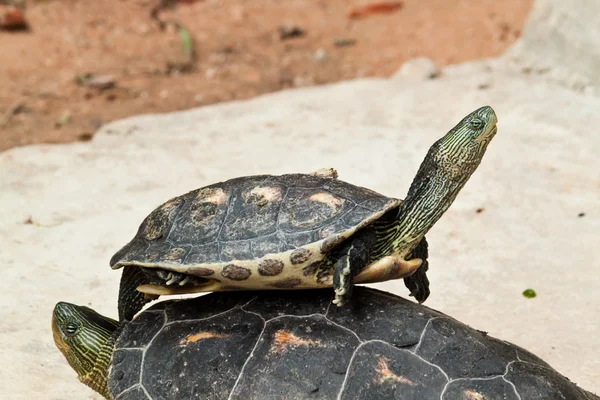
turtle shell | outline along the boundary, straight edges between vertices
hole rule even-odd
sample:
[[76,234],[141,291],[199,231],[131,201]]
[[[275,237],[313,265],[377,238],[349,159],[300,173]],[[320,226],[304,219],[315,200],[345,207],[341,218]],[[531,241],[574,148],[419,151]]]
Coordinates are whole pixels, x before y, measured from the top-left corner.
[[489,336],[439,312],[381,291],[357,286],[354,309],[330,307],[332,293],[327,290],[314,290],[310,296],[298,291],[216,293],[187,300],[160,302],[125,325],[118,338],[109,369],[109,390],[116,399],[294,399],[489,399],[522,400],[530,399],[600,400],[597,396],[579,388],[539,358],[518,346]]
[[[230,288],[294,288],[331,286],[330,274],[320,274],[324,258],[346,239],[387,212],[398,207],[401,201],[331,177],[308,174],[289,174],[278,176],[265,175],[238,178],[211,185],[172,199],[155,209],[142,223],[135,237],[111,259],[111,267],[133,266],[162,269],[215,280]],[[325,275],[322,281],[316,278]]]

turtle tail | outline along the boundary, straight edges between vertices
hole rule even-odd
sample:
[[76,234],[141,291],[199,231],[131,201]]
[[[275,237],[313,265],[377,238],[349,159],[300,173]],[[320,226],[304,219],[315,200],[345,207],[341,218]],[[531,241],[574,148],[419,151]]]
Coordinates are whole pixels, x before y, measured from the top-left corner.
[[139,267],[124,267],[121,278],[119,290],[118,305],[119,321],[128,321],[132,320],[136,313],[140,311],[144,305],[158,297],[159,296],[153,297],[138,291],[137,287],[143,284],[147,283],[147,277]]
[[410,295],[414,297],[419,303],[423,303],[428,298],[430,293],[429,286],[429,281],[426,274],[428,270],[428,244],[424,236],[415,249],[414,249],[410,258],[419,258],[423,260],[422,265],[410,276],[404,279],[405,286],[410,290]]

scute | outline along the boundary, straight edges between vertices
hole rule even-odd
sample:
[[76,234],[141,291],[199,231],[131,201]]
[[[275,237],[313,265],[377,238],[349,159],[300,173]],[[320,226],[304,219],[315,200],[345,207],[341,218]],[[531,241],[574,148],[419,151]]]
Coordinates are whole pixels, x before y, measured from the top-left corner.
[[457,399],[474,400],[500,399],[507,400],[520,400],[511,385],[501,377],[484,380],[466,379],[468,380],[458,380],[449,384],[442,400],[453,400]]
[[339,399],[357,400],[386,399],[439,399],[448,380],[439,369],[409,351],[395,348],[383,342],[368,342],[358,349],[348,372],[347,383]]
[[[177,265],[202,268],[212,265],[255,260],[257,269],[259,260],[267,256],[302,248],[302,255],[309,251],[307,245],[332,237],[325,249],[329,251],[348,237],[356,226],[371,221],[382,213],[399,205],[400,201],[348,183],[327,177],[304,174],[291,174],[278,176],[263,175],[237,178],[198,189],[171,200],[153,211],[143,222],[136,236],[111,259],[111,267],[118,268],[126,265],[163,266]],[[310,259],[297,254],[293,258],[300,265]]]

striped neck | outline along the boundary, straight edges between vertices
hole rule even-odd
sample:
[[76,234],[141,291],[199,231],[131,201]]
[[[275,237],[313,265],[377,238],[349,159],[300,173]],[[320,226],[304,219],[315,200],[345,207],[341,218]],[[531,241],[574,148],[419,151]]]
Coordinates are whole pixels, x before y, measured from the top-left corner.
[[117,338],[121,332],[118,322],[99,314],[87,307],[73,305],[68,303],[60,302],[55,307],[52,320],[52,328],[55,344],[63,354],[72,368],[77,372],[80,381],[105,397],[109,399],[108,382],[108,369]]
[[119,327],[113,334],[109,336],[101,346],[97,356],[93,364],[92,370],[88,374],[78,376],[79,380],[109,400],[110,396],[108,386],[108,372],[109,364],[113,354],[116,340],[120,333],[121,329]]
[[448,179],[446,175],[436,168],[435,164],[429,156],[423,163],[399,209],[395,227],[395,232],[391,240],[393,248],[404,256],[408,254],[416,247],[423,237],[448,209],[470,176],[462,176],[457,179]]
[[443,137],[433,144],[429,150],[416,175],[407,194],[398,211],[396,222],[391,234],[388,245],[402,256],[408,256],[429,230],[441,217],[453,202],[460,191],[480,164],[488,145],[497,132],[496,124],[497,118],[491,107],[486,106],[474,111],[466,117]]

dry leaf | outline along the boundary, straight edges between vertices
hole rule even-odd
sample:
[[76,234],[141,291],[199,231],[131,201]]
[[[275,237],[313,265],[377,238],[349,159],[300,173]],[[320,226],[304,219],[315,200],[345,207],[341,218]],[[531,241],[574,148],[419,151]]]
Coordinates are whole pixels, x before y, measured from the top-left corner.
[[381,2],[377,3],[373,3],[362,7],[358,7],[354,9],[349,13],[348,17],[352,19],[357,19],[367,17],[374,14],[387,14],[395,11],[401,8],[403,4],[400,2]]
[[22,11],[16,7],[10,6],[0,6],[0,29],[13,30],[22,30],[27,29],[27,23],[24,16]]

